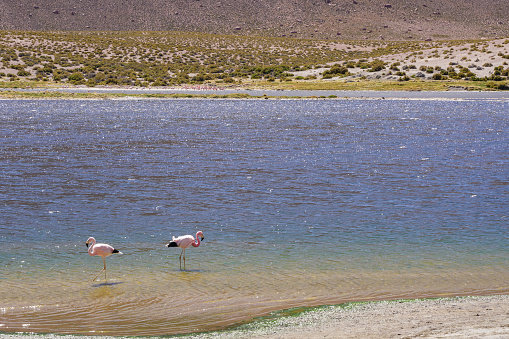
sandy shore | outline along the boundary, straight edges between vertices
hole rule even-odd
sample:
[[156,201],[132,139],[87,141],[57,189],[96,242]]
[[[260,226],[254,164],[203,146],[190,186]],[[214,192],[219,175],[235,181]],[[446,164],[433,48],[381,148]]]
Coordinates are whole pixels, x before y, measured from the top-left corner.
[[[312,309],[299,315],[265,319],[244,325],[231,330],[206,333],[186,336],[186,338],[198,339],[217,338],[223,339],[232,338],[263,338],[267,339],[286,338],[298,339],[311,338],[489,338],[509,338],[509,295],[417,300],[409,301],[388,301],[348,304],[341,306],[329,306]],[[72,336],[25,334],[2,334],[0,338],[11,339],[47,338],[64,339],[83,339],[87,336]],[[89,336],[89,338],[113,338],[102,336]]]
[[250,324],[229,333],[216,333],[196,336],[192,338],[292,338],[296,339],[313,338],[465,338],[509,338],[509,296],[497,296],[461,298],[452,298],[432,300],[418,300],[406,302],[393,301],[352,304],[343,307],[333,306],[316,309],[296,317],[288,317]]

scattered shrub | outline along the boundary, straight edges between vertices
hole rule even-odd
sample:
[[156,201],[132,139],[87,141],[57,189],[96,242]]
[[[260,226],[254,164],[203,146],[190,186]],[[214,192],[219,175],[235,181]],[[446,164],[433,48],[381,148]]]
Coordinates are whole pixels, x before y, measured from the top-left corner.
[[348,74],[349,72],[347,67],[339,65],[340,64],[335,64],[328,70],[323,72],[323,77],[326,78],[332,78],[333,76],[344,75]]
[[[289,72],[322,67],[333,62],[339,62],[323,73],[324,78],[349,75],[349,70],[356,67],[373,72],[385,70],[389,65],[377,58],[383,55],[410,52],[407,59],[415,61],[418,55],[423,59],[422,44],[410,42],[386,42],[382,46],[374,42],[364,42],[362,47],[371,47],[364,50],[349,47],[345,49],[327,48],[322,41],[291,39],[270,39],[250,37],[210,35],[199,33],[164,32],[106,32],[99,34],[95,32],[26,32],[22,34],[5,32],[4,37],[20,35],[24,43],[17,46],[3,44],[0,53],[0,66],[17,70],[17,74],[9,78],[31,77],[31,73],[36,74],[36,79],[43,80],[68,81],[74,83],[85,83],[90,86],[101,84],[133,84],[139,86],[147,86],[151,84],[179,84],[193,82],[218,81],[232,83],[244,78],[288,81],[293,75]],[[439,71],[442,78],[466,78],[497,83],[507,79],[509,70],[499,67],[490,78],[476,78],[474,73],[459,65],[457,71],[423,66],[420,71],[431,74]],[[400,70],[400,64],[396,62],[390,66],[392,72],[403,78],[407,75]],[[316,75],[295,78],[299,80],[316,79]],[[402,70],[415,69],[416,65],[404,66]],[[25,43],[31,47],[20,50]],[[447,42],[455,47],[458,42]],[[491,63],[486,63],[484,67],[492,67]],[[214,48],[210,47],[213,38]],[[502,57],[509,57],[501,52]],[[71,47],[78,44],[79,48]],[[190,78],[188,74],[196,75]]]
[[498,90],[509,90],[509,85],[508,83],[492,82],[488,82],[486,86],[488,87],[486,88],[490,88]]
[[22,69],[23,70],[19,70],[17,73],[18,76],[21,77],[26,77],[31,75],[31,73],[27,71]]
[[81,73],[79,72],[75,72],[68,76],[68,80],[71,81],[78,82],[84,79],[84,75]]

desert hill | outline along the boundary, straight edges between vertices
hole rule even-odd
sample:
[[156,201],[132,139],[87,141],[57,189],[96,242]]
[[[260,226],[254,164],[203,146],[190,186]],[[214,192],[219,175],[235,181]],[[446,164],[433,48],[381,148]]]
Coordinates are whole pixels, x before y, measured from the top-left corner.
[[224,34],[329,39],[410,40],[471,39],[504,37],[509,36],[509,1],[505,0],[294,0],[97,0],[0,0],[0,30],[71,31],[182,31]]

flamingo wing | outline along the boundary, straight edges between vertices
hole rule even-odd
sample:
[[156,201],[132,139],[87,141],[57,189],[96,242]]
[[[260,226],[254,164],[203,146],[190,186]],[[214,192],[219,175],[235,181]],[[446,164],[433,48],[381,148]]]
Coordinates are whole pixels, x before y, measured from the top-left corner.
[[106,257],[109,256],[114,253],[118,253],[121,254],[121,252],[117,250],[110,245],[101,243],[98,243],[93,246],[92,255],[97,255],[102,257]]
[[166,246],[168,247],[173,247],[188,248],[195,240],[193,236],[191,235],[183,235],[185,236],[180,236],[176,238],[174,236],[171,242]]

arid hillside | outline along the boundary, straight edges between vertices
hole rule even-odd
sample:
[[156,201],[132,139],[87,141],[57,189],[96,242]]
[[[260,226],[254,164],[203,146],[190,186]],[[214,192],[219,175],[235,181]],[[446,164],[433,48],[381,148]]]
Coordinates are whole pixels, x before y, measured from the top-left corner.
[[102,0],[14,0],[0,0],[0,30],[73,31],[184,31],[223,34],[327,39],[412,40],[471,39],[509,37],[509,0],[290,0]]

